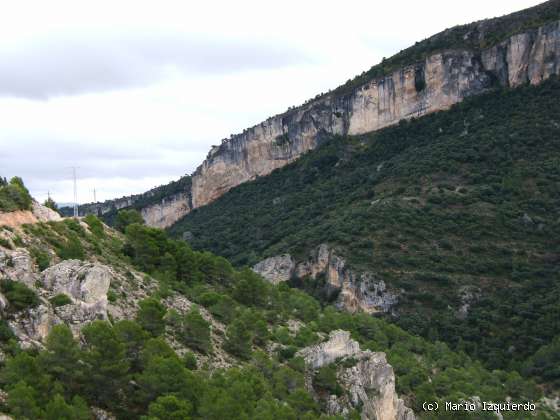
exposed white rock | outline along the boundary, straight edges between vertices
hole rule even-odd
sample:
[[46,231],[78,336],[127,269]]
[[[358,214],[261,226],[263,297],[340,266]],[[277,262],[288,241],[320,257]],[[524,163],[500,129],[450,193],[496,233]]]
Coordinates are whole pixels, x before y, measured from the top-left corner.
[[371,273],[367,272],[359,274],[348,268],[344,259],[340,257],[326,244],[320,244],[311,254],[308,260],[297,263],[289,254],[268,258],[258,263],[253,267],[253,271],[257,272],[272,283],[276,284],[294,277],[302,280],[308,278],[316,280],[319,276],[324,275],[326,282],[325,287],[327,293],[339,292],[336,303],[338,307],[353,313],[359,311],[370,313],[381,312],[387,312],[398,302],[397,295],[387,290],[385,282],[377,278]]
[[54,295],[62,293],[66,294],[74,300],[89,304],[95,304],[107,301],[107,294],[111,280],[115,275],[110,268],[101,264],[93,263],[87,263],[77,260],[66,260],[47,269],[43,272],[40,280],[44,289]]
[[289,254],[279,256],[271,257],[257,263],[253,268],[254,271],[262,276],[267,280],[273,284],[276,284],[290,280],[295,270],[295,262]]
[[[333,135],[357,135],[377,130],[397,123],[403,119],[408,119],[447,109],[467,97],[485,92],[491,87],[494,79],[502,86],[518,86],[527,82],[537,84],[554,74],[560,74],[560,23],[556,21],[512,36],[495,46],[484,50],[480,55],[468,49],[457,49],[438,52],[430,55],[420,62],[402,67],[385,76],[368,80],[342,95],[335,92],[324,95],[305,104],[270,118],[222,142],[220,146],[214,147],[192,176],[192,203],[194,208],[208,204],[239,184],[265,175],[292,162],[308,151],[316,148],[325,137]],[[478,31],[484,32],[482,25]]]
[[190,199],[187,193],[180,193],[165,198],[159,203],[151,205],[142,209],[141,214],[147,226],[163,228],[169,227],[185,215],[191,211],[190,204]]
[[32,207],[32,212],[35,217],[40,221],[44,222],[51,221],[58,221],[62,219],[59,213],[33,200]]
[[0,270],[5,276],[17,281],[23,282],[29,287],[33,287],[36,279],[36,273],[34,260],[26,249],[19,248],[13,251],[10,251],[5,254],[4,263],[0,265]]
[[323,343],[300,350],[297,355],[303,357],[309,370],[306,379],[306,384],[310,391],[314,393],[312,381],[313,370],[340,360],[353,361],[354,365],[350,367],[345,367],[341,364],[337,371],[337,379],[342,388],[346,391],[342,396],[330,395],[324,401],[328,412],[332,415],[348,413],[350,409],[361,407],[361,420],[415,420],[414,414],[397,395],[395,389],[395,378],[392,366],[387,362],[385,354],[380,352],[361,351],[358,343],[350,338],[350,332],[339,330],[330,333],[329,340]]
[[355,355],[360,351],[359,347],[359,343],[351,339],[349,332],[341,330],[331,331],[328,341],[309,347],[304,348],[297,353],[298,356],[303,357],[307,365],[314,369],[327,365],[342,357],[351,356]]
[[0,313],[4,312],[8,305],[8,301],[5,296],[1,293],[0,294]]
[[44,340],[47,336],[53,325],[63,322],[56,317],[51,306],[46,303],[42,303],[37,307],[25,310],[16,314],[13,320],[8,321],[11,328],[16,336],[20,341],[21,348],[41,347]]
[[[16,281],[32,282],[28,286],[37,291],[41,299],[41,305],[17,313],[9,323],[13,331],[21,342],[23,347],[40,346],[54,325],[61,323],[69,325],[76,337],[84,324],[97,319],[107,319],[107,294],[111,280],[114,274],[109,267],[95,263],[88,263],[76,260],[66,260],[47,269],[39,275],[31,271],[27,272],[12,278]],[[65,294],[71,299],[73,303],[54,308],[47,300],[59,294]],[[30,264],[21,264],[29,269]]]

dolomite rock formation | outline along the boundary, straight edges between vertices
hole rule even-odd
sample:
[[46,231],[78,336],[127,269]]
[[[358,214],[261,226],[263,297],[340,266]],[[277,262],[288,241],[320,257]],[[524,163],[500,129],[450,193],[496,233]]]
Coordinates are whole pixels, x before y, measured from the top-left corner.
[[38,221],[44,222],[53,221],[60,221],[62,218],[59,213],[47,207],[42,205],[35,201],[33,201],[32,206],[32,212],[34,216],[38,219]]
[[40,281],[43,290],[50,295],[65,294],[75,301],[80,301],[87,305],[98,305],[106,308],[107,298],[107,294],[111,280],[114,276],[110,268],[104,265],[96,263],[87,263],[77,260],[66,260],[47,269],[42,273]]
[[[97,319],[107,319],[107,294],[111,280],[115,276],[109,267],[96,263],[87,263],[76,260],[66,260],[47,269],[38,275],[30,267],[27,276],[35,279],[32,285],[27,284],[30,288],[35,289],[41,299],[41,303],[36,307],[17,313],[9,323],[16,336],[20,339],[24,347],[40,346],[50,331],[53,325],[64,323],[68,324],[76,336],[84,324]],[[55,307],[49,304],[49,299],[60,294],[66,294],[72,302],[63,306]],[[20,280],[16,276],[15,281]]]
[[163,228],[169,227],[185,215],[191,211],[190,196],[186,193],[179,193],[166,198],[159,203],[146,207],[141,210],[141,214],[145,222],[149,226]]
[[[168,186],[157,187],[142,194],[138,194],[124,197],[99,203],[84,204],[79,206],[79,215],[84,216],[90,214],[98,216],[103,216],[113,214],[119,210],[134,207],[139,208],[142,216],[148,226],[163,228],[169,227],[192,210],[192,202],[190,192],[190,185],[187,181],[189,179],[185,177],[170,184],[176,192],[166,195],[161,198],[162,194],[161,190],[167,188]],[[60,210],[68,216],[72,214],[70,208],[66,207]],[[139,201],[145,203],[142,207],[137,206]]]
[[384,353],[360,350],[359,343],[351,339],[349,331],[336,330],[330,333],[329,340],[323,343],[300,350],[297,355],[304,359],[307,367],[306,384],[309,390],[320,400],[313,387],[313,373],[315,369],[337,362],[350,362],[354,365],[348,368],[346,363],[339,365],[337,372],[337,380],[345,392],[342,396],[329,395],[325,403],[330,415],[346,415],[351,408],[361,408],[361,420],[415,420],[414,414],[397,395],[395,389],[395,378],[392,366],[388,364]]
[[286,254],[281,256],[268,258],[256,264],[252,269],[270,282],[276,284],[290,280],[295,270],[295,262],[289,254]]
[[307,151],[315,148],[326,138],[332,135],[355,135],[373,131],[396,123],[400,120],[423,115],[448,108],[466,97],[484,92],[496,82],[503,86],[515,87],[527,82],[537,84],[554,74],[560,74],[560,22],[556,22],[512,36],[498,45],[479,52],[467,50],[450,50],[428,56],[424,61],[401,68],[382,78],[371,80],[348,93],[340,95],[328,94],[299,107],[265,121],[223,141],[221,145],[213,147],[205,160],[192,176],[192,203],[194,208],[208,204],[235,186],[259,176],[263,176],[293,161]]
[[310,279],[316,280],[323,275],[326,282],[325,286],[328,293],[338,293],[336,305],[352,313],[360,310],[367,313],[382,312],[388,312],[398,301],[396,295],[388,291],[384,282],[368,272],[358,274],[347,268],[345,260],[338,256],[326,244],[322,244],[312,252],[308,260],[296,264],[294,260],[289,254],[265,259],[254,266],[253,270],[272,283],[276,284],[282,281],[286,281],[294,277],[305,281]]

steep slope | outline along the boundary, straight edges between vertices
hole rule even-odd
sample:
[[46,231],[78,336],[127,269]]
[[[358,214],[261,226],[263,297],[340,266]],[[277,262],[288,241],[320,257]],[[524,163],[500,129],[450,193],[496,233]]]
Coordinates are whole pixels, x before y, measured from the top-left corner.
[[[322,309],[314,299],[283,284],[273,287],[248,270],[236,271],[222,258],[193,251],[183,243],[169,240],[163,231],[132,223],[124,235],[101,224],[94,216],[81,220],[71,219],[0,228],[0,301],[1,305],[0,338],[0,410],[17,418],[56,419],[122,418],[133,419],[146,415],[154,419],[182,418],[209,419],[324,419],[335,413],[347,418],[400,420],[416,418],[410,407],[420,414],[423,400],[442,402],[481,398],[485,401],[533,401],[542,417],[552,412],[538,387],[512,372],[486,370],[462,353],[454,353],[441,343],[431,344],[385,322],[362,314],[352,316],[329,307]],[[465,413],[465,418],[492,418],[492,412]],[[507,418],[526,418],[527,410]],[[446,418],[444,411],[429,416]]]
[[[170,229],[175,236],[187,238],[195,248],[207,249],[232,259],[233,263],[252,265],[267,257],[279,257],[256,266],[257,271],[284,280],[296,277],[293,283],[328,301],[332,296],[324,287],[336,285],[342,294],[351,292],[365,310],[371,297],[382,298],[381,280],[398,299],[393,320],[410,331],[434,339],[443,340],[485,362],[489,367],[508,367],[534,373],[532,355],[560,334],[557,320],[560,316],[559,258],[560,164],[560,81],[551,80],[539,86],[501,90],[467,100],[451,109],[363,136],[333,138],[317,150],[286,167],[234,189],[206,207],[195,210]],[[362,274],[367,274],[373,293],[359,293]],[[545,382],[558,384],[557,370],[547,370]],[[538,370],[542,373],[557,362],[549,357]],[[316,250],[326,243],[327,251]]]
[[191,210],[208,204],[235,186],[264,175],[293,161],[335,135],[355,135],[370,132],[412,118],[447,109],[467,97],[483,93],[495,86],[514,87],[526,83],[537,84],[551,75],[560,73],[560,0],[551,0],[541,5],[506,16],[452,28],[416,44],[375,66],[366,72],[329,93],[317,97],[231,137],[211,149],[206,159],[192,175],[192,187],[186,185],[179,195],[173,192],[148,202],[131,197],[83,207],[82,214],[104,214],[112,209],[132,205],[142,211],[147,223],[153,226],[166,227]]

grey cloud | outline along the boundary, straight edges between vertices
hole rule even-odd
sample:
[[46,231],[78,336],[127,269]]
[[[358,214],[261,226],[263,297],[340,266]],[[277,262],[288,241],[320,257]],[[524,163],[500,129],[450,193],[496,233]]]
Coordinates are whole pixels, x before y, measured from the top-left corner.
[[180,34],[154,34],[150,36],[103,36],[71,38],[53,38],[15,46],[0,48],[0,95],[38,99],[47,99],[54,96],[87,93],[142,86],[156,82],[164,76],[167,69],[172,68],[186,74],[223,74],[256,69],[276,68],[308,61],[307,57],[298,48],[259,41],[208,39]]

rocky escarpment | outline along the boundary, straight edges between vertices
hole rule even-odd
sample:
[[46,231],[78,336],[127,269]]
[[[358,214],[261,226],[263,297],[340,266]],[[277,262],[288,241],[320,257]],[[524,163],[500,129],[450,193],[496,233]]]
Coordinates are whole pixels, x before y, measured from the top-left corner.
[[[185,177],[164,186],[157,187],[142,194],[133,195],[112,200],[108,200],[100,203],[94,203],[84,204],[79,206],[79,215],[83,216],[91,214],[101,217],[109,222],[114,218],[119,210],[124,209],[133,208],[139,210],[144,220],[148,226],[163,228],[169,227],[192,210],[192,206],[190,177]],[[73,209],[69,207],[65,207],[60,210],[64,215],[69,216],[73,215]]]
[[358,273],[348,268],[344,259],[336,255],[335,251],[325,244],[320,244],[305,261],[297,262],[288,254],[268,258],[256,264],[252,269],[274,284],[292,279],[297,279],[303,282],[324,280],[324,288],[327,296],[336,296],[336,306],[350,312],[363,311],[367,313],[388,312],[398,301],[396,294],[388,290],[384,281],[375,277],[371,272]]
[[[448,50],[432,54],[420,62],[403,67],[381,78],[372,79],[348,92],[327,94],[302,106],[271,118],[241,133],[223,141],[221,145],[213,147],[206,159],[192,176],[192,197],[193,209],[208,204],[236,185],[266,174],[291,162],[307,151],[315,148],[325,139],[333,135],[355,135],[377,130],[407,118],[417,117],[448,108],[466,97],[484,92],[494,85],[513,87],[526,83],[536,84],[551,76],[560,73],[560,22],[556,21],[535,29],[511,36],[501,43],[481,51],[468,49]],[[483,36],[483,24],[479,36]]]
[[[306,379],[306,385],[315,397],[326,405],[328,413],[332,415],[346,415],[353,407],[361,410],[361,420],[415,420],[414,414],[397,395],[395,389],[395,378],[392,366],[387,362],[385,354],[380,352],[362,351],[358,343],[350,338],[350,332],[338,330],[330,333],[328,341],[301,350],[296,354],[305,360],[307,370]],[[332,364],[337,364],[337,380],[344,392],[340,395],[320,396],[314,386],[313,382],[315,371],[320,368]]]
[[[109,221],[119,209],[134,208],[139,209],[148,225],[163,228],[169,227],[193,209],[210,203],[237,185],[267,174],[288,164],[334,135],[357,135],[378,130],[404,120],[447,109],[469,96],[480,94],[495,86],[514,87],[527,83],[536,84],[560,72],[560,21],[553,21],[538,28],[522,31],[490,47],[482,49],[473,45],[486,45],[486,27],[499,24],[499,18],[491,25],[484,21],[470,25],[471,30],[463,35],[465,43],[458,42],[456,47],[434,51],[421,60],[411,57],[408,64],[387,73],[382,77],[360,78],[360,82],[351,88],[337,89],[243,131],[226,139],[218,146],[213,146],[205,160],[192,175],[141,194],[104,202],[80,205],[79,215],[95,214]],[[446,36],[445,32],[432,37],[436,45]],[[71,208],[64,208],[66,216],[71,214]]]

